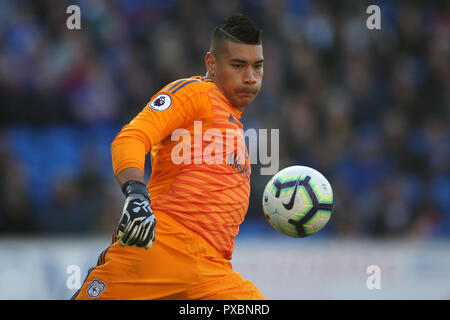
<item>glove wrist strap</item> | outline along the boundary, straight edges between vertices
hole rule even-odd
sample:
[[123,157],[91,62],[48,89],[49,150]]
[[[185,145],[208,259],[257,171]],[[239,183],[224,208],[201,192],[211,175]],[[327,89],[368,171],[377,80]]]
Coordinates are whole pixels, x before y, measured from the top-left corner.
[[146,197],[147,198],[149,198],[149,193],[147,188],[146,185],[141,182],[132,180],[125,182],[122,186],[122,191],[127,198],[130,194],[140,194]]

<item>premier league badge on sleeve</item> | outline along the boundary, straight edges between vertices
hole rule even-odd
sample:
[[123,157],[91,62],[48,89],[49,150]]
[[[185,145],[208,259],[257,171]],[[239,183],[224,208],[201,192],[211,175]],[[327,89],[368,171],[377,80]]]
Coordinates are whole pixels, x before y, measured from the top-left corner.
[[91,298],[95,298],[99,297],[102,292],[104,292],[105,288],[105,283],[96,279],[94,279],[89,285],[89,287],[87,291],[88,296]]
[[172,100],[170,96],[166,94],[160,94],[154,99],[153,99],[149,105],[149,108],[155,110],[162,111],[167,109],[171,106],[172,102]]

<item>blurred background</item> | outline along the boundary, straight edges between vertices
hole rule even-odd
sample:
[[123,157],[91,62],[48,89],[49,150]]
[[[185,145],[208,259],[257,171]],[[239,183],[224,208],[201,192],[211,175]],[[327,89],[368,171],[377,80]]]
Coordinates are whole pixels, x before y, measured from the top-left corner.
[[[289,299],[305,298],[305,292],[315,290],[317,298],[450,298],[450,171],[450,3],[446,1],[355,1],[270,0],[222,1],[178,0],[44,1],[2,0],[0,4],[0,237],[0,287],[16,283],[16,291],[1,292],[0,299],[65,299],[71,295],[65,284],[67,261],[82,266],[82,278],[104,248],[119,219],[124,198],[113,176],[109,146],[122,126],[128,123],[160,88],[175,79],[205,74],[204,59],[212,29],[229,15],[240,12],[250,16],[263,31],[265,74],[262,90],[253,104],[246,108],[242,120],[246,129],[280,129],[280,169],[294,164],[314,167],[327,177],[335,191],[335,210],[329,224],[311,239],[289,239],[278,234],[266,222],[261,209],[261,194],[270,177],[259,175],[259,166],[253,164],[250,207],[236,244],[235,267],[251,278],[261,274],[260,284],[268,298]],[[266,245],[289,256],[289,250],[298,250],[298,258],[305,252],[323,252],[311,266],[321,280],[321,272],[329,272],[330,256],[334,251],[367,253],[376,247],[375,261],[360,258],[343,267],[348,279],[359,269],[362,279],[346,281],[346,288],[336,285],[324,292],[312,285],[306,290],[287,288],[293,282],[267,284],[266,269],[256,269],[256,249]],[[389,263],[394,279],[400,270],[422,270],[427,276],[410,273],[403,291],[382,290],[384,295],[375,296],[365,287],[366,262],[372,264]],[[58,249],[47,260],[52,239],[67,239],[77,259],[62,260]],[[74,3],[81,8],[81,30],[68,30],[66,8]],[[381,8],[381,30],[368,30],[366,8],[373,3]],[[428,280],[429,292],[419,286],[415,297],[406,287],[419,278]],[[28,271],[30,279],[41,279],[38,286],[18,281]],[[33,252],[40,271],[23,264]],[[291,260],[290,271],[305,267],[301,260]],[[407,247],[401,250],[403,243],[416,244],[424,251]],[[330,253],[330,243],[343,244]],[[272,264],[269,269],[278,273],[281,266]],[[366,243],[356,249],[345,244]],[[425,251],[429,265],[422,265]],[[434,275],[437,284],[425,277]],[[152,169],[148,164],[147,179]]]

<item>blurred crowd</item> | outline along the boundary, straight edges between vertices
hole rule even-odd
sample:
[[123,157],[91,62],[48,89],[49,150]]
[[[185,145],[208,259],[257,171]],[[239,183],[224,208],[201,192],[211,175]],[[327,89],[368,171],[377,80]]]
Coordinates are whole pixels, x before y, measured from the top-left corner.
[[[244,113],[242,120],[246,128],[280,129],[280,169],[292,165],[304,165],[316,168],[330,180],[335,194],[335,210],[325,234],[342,237],[404,237],[427,238],[450,236],[450,125],[450,3],[446,1],[343,1],[281,0],[212,1],[186,0],[39,1],[3,0],[0,4],[0,234],[31,234],[76,233],[89,235],[100,232],[111,232],[118,221],[124,198],[113,176],[109,151],[110,144],[122,126],[132,119],[161,87],[175,79],[205,74],[204,55],[208,49],[211,30],[232,13],[241,12],[251,17],[263,30],[265,76],[260,94]],[[261,194],[270,177],[259,175],[258,165],[252,165],[252,190],[248,216],[249,222],[266,224],[261,209]],[[70,30],[66,27],[67,7],[76,3],[81,9],[81,30]],[[381,30],[368,30],[366,7],[375,3],[381,8]]]

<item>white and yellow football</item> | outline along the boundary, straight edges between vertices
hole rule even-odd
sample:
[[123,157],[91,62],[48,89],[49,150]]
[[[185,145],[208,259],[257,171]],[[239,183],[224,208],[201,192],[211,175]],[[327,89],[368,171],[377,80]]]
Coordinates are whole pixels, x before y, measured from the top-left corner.
[[291,166],[280,171],[273,176],[267,184],[263,193],[262,201],[264,214],[267,220],[272,227],[281,233],[291,237],[305,237],[314,234],[323,228],[327,224],[330,219],[334,204],[333,191],[329,182],[321,173],[314,169],[303,166]]

